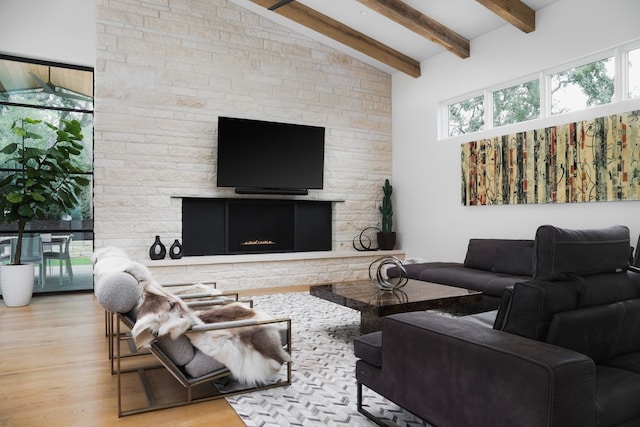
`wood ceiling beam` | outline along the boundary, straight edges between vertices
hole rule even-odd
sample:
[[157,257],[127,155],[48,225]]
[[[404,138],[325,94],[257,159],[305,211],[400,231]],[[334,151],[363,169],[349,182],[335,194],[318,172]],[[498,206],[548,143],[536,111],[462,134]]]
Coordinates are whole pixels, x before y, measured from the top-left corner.
[[[354,49],[414,78],[420,77],[420,63],[416,60],[393,49],[345,25],[298,2],[293,1],[273,11],[293,21]],[[275,0],[250,0],[256,4],[268,8],[278,1]]]
[[435,43],[440,45],[461,58],[469,58],[470,50],[469,40],[419,11],[409,6],[405,3],[399,0],[357,0],[358,2]]
[[508,22],[524,32],[529,33],[535,30],[535,10],[532,9],[520,0],[475,0]]

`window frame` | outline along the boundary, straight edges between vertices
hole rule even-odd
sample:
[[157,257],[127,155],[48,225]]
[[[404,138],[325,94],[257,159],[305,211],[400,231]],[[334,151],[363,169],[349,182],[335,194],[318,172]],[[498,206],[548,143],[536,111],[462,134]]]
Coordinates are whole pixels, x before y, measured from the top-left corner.
[[[477,139],[479,135],[510,132],[514,129],[521,129],[525,126],[529,127],[537,122],[565,121],[576,115],[584,116],[587,111],[597,113],[597,111],[610,109],[612,105],[616,106],[629,102],[640,101],[640,95],[633,98],[629,96],[629,66],[628,53],[633,50],[640,49],[640,39],[631,42],[552,67],[515,79],[468,93],[442,101],[438,109],[439,113],[438,128],[438,140],[444,140]],[[551,114],[551,75],[606,59],[611,57],[614,61],[614,94],[610,103],[598,105],[561,113]],[[494,127],[494,112],[493,97],[495,92],[526,83],[537,79],[539,80],[540,96],[540,114],[538,118]],[[481,94],[484,94],[484,129],[459,135],[449,135],[449,106],[456,103],[475,98]]]
[[[33,221],[27,232],[46,233],[55,233],[60,232],[79,233],[84,236],[86,240],[94,240],[94,207],[95,173],[94,169],[95,157],[95,68],[91,67],[9,55],[0,53],[0,60],[12,61],[74,70],[91,72],[92,96],[91,109],[39,105],[30,103],[6,101],[0,98],[0,107],[17,108],[22,108],[34,110],[54,111],[58,113],[74,113],[91,115],[91,133],[89,165],[89,171],[80,173],[89,178],[92,182],[89,188],[89,208],[90,218],[68,221],[61,219],[49,219]],[[16,223],[9,224],[5,223],[0,226],[0,236],[15,233],[18,227]],[[0,172],[12,172],[17,169],[0,164]]]

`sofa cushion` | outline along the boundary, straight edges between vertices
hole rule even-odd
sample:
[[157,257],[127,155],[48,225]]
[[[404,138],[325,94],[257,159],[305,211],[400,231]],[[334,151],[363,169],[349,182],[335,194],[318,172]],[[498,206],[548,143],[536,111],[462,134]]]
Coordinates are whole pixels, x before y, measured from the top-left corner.
[[495,255],[495,242],[491,239],[469,239],[468,246],[464,262],[464,266],[468,268],[472,268],[480,270],[491,271],[493,267]]
[[500,245],[496,248],[495,261],[492,271],[502,273],[521,276],[533,276],[533,252],[533,246],[524,246]]
[[550,323],[555,313],[569,310],[573,310],[577,308],[580,289],[581,285],[579,280],[575,280],[560,282],[551,282],[531,280],[524,282],[519,282],[514,285],[511,297],[506,304],[501,304],[496,320],[501,319],[500,323],[496,322],[496,328],[515,334],[537,340],[545,340]]
[[634,299],[618,303],[619,309],[620,326],[616,334],[616,339],[615,344],[610,350],[608,357],[610,359],[627,354],[640,352],[640,299]]
[[381,367],[382,365],[382,332],[378,331],[360,336],[354,340],[354,350],[355,356],[374,366]]
[[142,289],[138,282],[131,274],[124,272],[114,272],[102,276],[97,282],[95,288],[95,294],[98,301],[106,310],[116,313],[127,313],[135,307],[141,297]]
[[530,278],[523,276],[516,276],[464,267],[460,265],[443,268],[430,268],[426,267],[415,276],[409,276],[419,280],[459,287],[483,292],[485,295],[499,298],[506,287]]
[[629,353],[607,360],[603,365],[628,371],[631,371],[640,374],[640,352],[633,353]]
[[167,335],[158,338],[157,344],[163,352],[178,366],[184,366],[194,358],[194,348],[189,339],[185,335],[181,335],[174,339]]
[[598,421],[597,425],[602,427],[615,426],[640,416],[640,375],[629,371],[600,365],[596,365],[596,416]]
[[597,305],[601,305],[637,298],[640,294],[640,274],[629,271],[624,272],[609,273],[585,276],[576,278],[580,283],[580,291],[578,307],[588,307]]
[[574,230],[564,229],[548,225],[543,225],[537,229],[535,241],[535,255],[534,278],[551,281],[564,280],[576,275],[586,275],[610,272],[628,268],[629,264],[630,243],[629,230],[626,226],[615,226],[603,229],[581,230]]
[[596,364],[601,363],[607,359],[611,348],[615,345],[620,326],[621,308],[620,303],[605,305],[568,311],[555,314],[550,324],[546,342],[579,352],[593,359]]
[[193,359],[184,366],[185,372],[192,377],[195,378],[205,375],[225,372],[228,369],[222,363],[199,350],[196,350]]
[[466,267],[487,271],[493,271],[496,261],[497,251],[499,247],[509,248],[518,247],[533,247],[533,240],[503,239],[470,239],[468,245],[467,251],[463,265]]

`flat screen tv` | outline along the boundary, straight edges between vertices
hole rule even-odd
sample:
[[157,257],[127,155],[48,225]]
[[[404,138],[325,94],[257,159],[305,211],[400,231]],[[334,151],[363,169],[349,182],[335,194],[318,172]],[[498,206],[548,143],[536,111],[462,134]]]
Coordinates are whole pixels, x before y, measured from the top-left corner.
[[217,174],[217,186],[222,187],[234,187],[238,193],[277,194],[306,194],[308,189],[323,189],[325,127],[320,127],[236,118],[220,117],[218,125]]

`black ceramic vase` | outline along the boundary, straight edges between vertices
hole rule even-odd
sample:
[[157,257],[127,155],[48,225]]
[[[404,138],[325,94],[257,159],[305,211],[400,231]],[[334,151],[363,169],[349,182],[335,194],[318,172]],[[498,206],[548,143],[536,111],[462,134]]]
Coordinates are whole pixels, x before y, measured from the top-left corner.
[[170,258],[174,259],[178,259],[182,258],[183,250],[183,248],[178,239],[175,239],[174,243],[171,246],[169,252]]
[[149,250],[149,255],[151,260],[160,260],[165,258],[166,254],[166,248],[160,240],[159,236],[155,236],[155,241],[151,246]]

